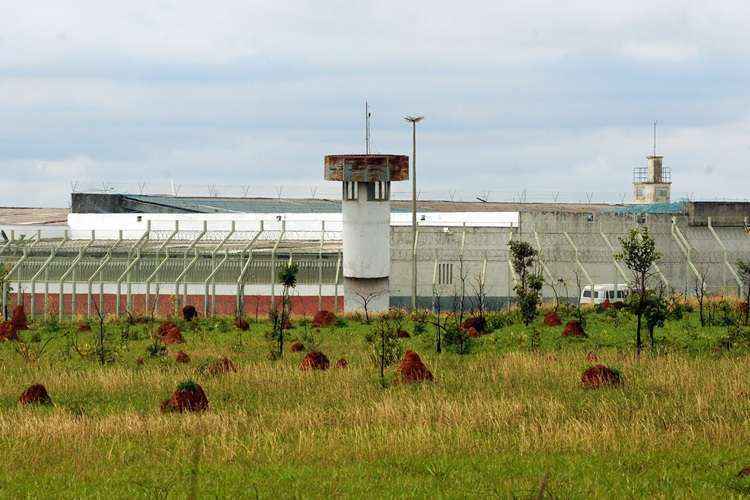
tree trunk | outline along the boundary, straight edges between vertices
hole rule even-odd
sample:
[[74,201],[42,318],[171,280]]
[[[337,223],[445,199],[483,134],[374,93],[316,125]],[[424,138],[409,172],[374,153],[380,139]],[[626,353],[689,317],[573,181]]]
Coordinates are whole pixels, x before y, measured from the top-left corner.
[[648,329],[650,342],[650,348],[652,352],[653,353],[655,346],[654,332],[655,326],[651,325],[648,325]]
[[639,312],[637,315],[637,320],[636,343],[636,348],[637,357],[639,358],[641,353],[642,347],[641,331],[642,321],[642,313]]

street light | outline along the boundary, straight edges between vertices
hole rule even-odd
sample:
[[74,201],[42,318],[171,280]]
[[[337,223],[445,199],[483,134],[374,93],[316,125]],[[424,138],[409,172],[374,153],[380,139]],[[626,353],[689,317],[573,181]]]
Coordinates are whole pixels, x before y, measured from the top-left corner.
[[403,118],[412,124],[412,140],[413,144],[412,161],[412,234],[413,238],[412,245],[412,310],[416,310],[417,302],[417,212],[417,201],[416,178],[416,124],[423,120],[424,116],[407,116]]

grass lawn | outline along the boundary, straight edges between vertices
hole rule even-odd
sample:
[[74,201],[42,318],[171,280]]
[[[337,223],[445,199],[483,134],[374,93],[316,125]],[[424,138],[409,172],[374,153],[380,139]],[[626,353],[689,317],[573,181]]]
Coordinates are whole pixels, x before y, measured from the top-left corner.
[[[729,330],[722,326],[700,327],[695,313],[657,330],[658,353],[633,358],[634,321],[630,315],[589,313],[586,339],[561,338],[562,327],[533,326],[541,336],[532,350],[529,330],[516,321],[470,342],[465,355],[450,348],[435,354],[432,329],[402,340],[403,348],[418,352],[435,377],[435,382],[410,385],[394,383],[395,367],[387,369],[388,384],[382,387],[365,338],[371,327],[349,318],[336,326],[317,330],[298,320],[286,336],[320,348],[332,362],[329,371],[299,371],[303,353],[285,352],[282,360],[270,360],[269,322],[252,323],[247,333],[235,329],[230,318],[178,322],[186,343],[170,347],[166,356],[149,356],[150,335],[159,324],[106,323],[110,362],[100,367],[95,350],[97,331],[76,333],[77,324],[36,323],[20,334],[25,343],[0,342],[0,492],[1,497],[262,497],[537,497],[542,487],[545,498],[634,497],[737,497],[750,494],[750,479],[738,478],[738,472],[750,463],[750,352],[743,337],[721,350],[716,349]],[[162,414],[158,406],[187,378],[201,384],[210,402],[210,411],[198,414]],[[592,350],[604,364],[618,369],[625,379],[622,387],[591,390],[581,388],[580,378]],[[45,384],[54,406],[25,406],[17,403],[22,390],[34,383]],[[210,376],[198,369],[206,361],[227,355],[237,365],[237,372]],[[190,364],[176,364],[174,354],[181,349],[191,357]],[[339,357],[349,360],[349,369],[333,368]],[[26,360],[51,339],[37,361]],[[29,356],[18,354],[27,345]]]

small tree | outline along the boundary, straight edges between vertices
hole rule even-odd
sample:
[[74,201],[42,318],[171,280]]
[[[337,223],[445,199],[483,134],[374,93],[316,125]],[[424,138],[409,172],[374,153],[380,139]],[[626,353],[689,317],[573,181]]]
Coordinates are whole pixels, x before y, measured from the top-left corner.
[[524,323],[527,327],[536,318],[538,305],[541,301],[541,292],[543,284],[543,277],[539,269],[538,252],[528,242],[511,240],[509,244],[511,255],[511,262],[514,270],[518,276],[518,281],[515,286],[514,289],[518,298],[520,308]]
[[379,290],[371,292],[367,293],[363,292],[355,291],[355,294],[358,298],[364,312],[365,318],[365,323],[370,324],[369,307],[373,300],[381,296],[387,292],[386,290]]
[[278,358],[283,357],[284,331],[289,323],[291,312],[291,298],[290,293],[292,289],[296,287],[297,281],[297,274],[299,269],[297,263],[290,263],[282,267],[277,276],[283,287],[282,292],[281,302],[277,307],[272,317],[274,334],[278,342]]
[[707,282],[708,278],[707,273],[710,271],[706,265],[706,268],[701,270],[699,277],[696,277],[694,291],[699,307],[699,315],[701,327],[705,327],[707,323],[705,312],[705,301],[707,289]]
[[402,348],[398,333],[401,328],[403,318],[399,311],[392,310],[377,319],[372,332],[367,335],[365,339],[371,346],[370,359],[378,366],[381,386],[385,387],[386,383],[385,378],[385,368],[395,363],[401,358],[402,352]]
[[655,342],[654,331],[656,327],[663,327],[668,314],[667,302],[661,292],[657,294],[652,292],[648,294],[644,310],[644,317],[645,317],[648,330],[651,350],[653,352],[655,348]]
[[624,262],[633,275],[632,289],[636,295],[635,300],[631,301],[631,307],[637,318],[636,335],[636,346],[637,356],[640,356],[642,348],[642,340],[641,333],[643,316],[645,311],[648,297],[648,282],[653,273],[651,271],[655,263],[662,257],[656,248],[655,240],[651,236],[647,227],[631,229],[627,237],[618,238],[622,247],[622,251],[615,254],[616,259]]
[[738,271],[746,289],[745,293],[744,314],[744,325],[748,326],[749,322],[750,308],[750,261],[743,261],[741,260],[737,262]]

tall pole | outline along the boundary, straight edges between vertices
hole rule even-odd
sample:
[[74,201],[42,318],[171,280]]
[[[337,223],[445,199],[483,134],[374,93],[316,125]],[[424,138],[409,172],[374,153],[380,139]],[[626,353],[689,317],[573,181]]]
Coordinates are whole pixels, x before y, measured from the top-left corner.
[[411,304],[412,310],[416,310],[417,306],[417,207],[416,168],[416,124],[425,118],[421,116],[408,116],[404,119],[412,124],[412,144],[413,148],[412,153],[412,289]]

